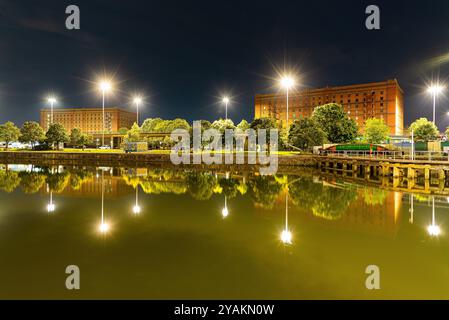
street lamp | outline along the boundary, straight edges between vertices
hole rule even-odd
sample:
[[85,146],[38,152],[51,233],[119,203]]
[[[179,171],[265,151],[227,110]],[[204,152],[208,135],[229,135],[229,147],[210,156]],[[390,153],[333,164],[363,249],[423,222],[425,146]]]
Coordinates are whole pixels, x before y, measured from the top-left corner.
[[139,107],[142,101],[142,98],[139,96],[135,96],[137,97],[134,97],[133,101],[136,106],[137,112],[137,124],[139,127]]
[[54,96],[50,96],[47,100],[48,103],[50,104],[51,110],[50,124],[53,124],[54,115],[53,114],[54,105],[57,101],[55,97]]
[[282,88],[286,90],[286,127],[288,130],[289,122],[289,90],[295,86],[295,80],[292,76],[286,75],[280,79],[280,84]]
[[225,105],[225,118],[227,121],[228,117],[228,111],[227,113],[228,106],[230,99],[226,96],[224,97],[223,97],[222,101]]
[[428,88],[428,93],[432,95],[433,99],[433,123],[436,124],[436,101],[437,97],[444,89],[444,87],[437,84],[434,84]]
[[111,91],[112,89],[112,85],[109,81],[105,80],[104,80],[99,83],[99,88],[102,93],[102,146],[104,146],[105,134],[105,97],[106,93]]

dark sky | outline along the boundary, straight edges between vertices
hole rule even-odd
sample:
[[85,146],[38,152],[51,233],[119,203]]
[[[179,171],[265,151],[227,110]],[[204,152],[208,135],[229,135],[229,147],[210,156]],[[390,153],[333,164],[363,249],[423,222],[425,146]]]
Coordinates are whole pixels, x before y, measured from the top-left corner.
[[[431,99],[425,92],[425,86],[433,79],[445,80],[449,74],[449,0],[417,1],[394,0],[382,1],[333,0],[323,1],[252,1],[248,0],[170,1],[55,0],[49,1],[0,0],[0,123],[10,119],[20,125],[24,120],[38,120],[40,108],[45,106],[45,97],[52,91],[59,97],[59,107],[101,106],[100,95],[95,91],[93,82],[104,73],[115,76],[117,91],[107,101],[107,105],[131,108],[129,96],[138,90],[146,95],[146,104],[142,109],[144,117],[203,119],[212,120],[224,115],[224,108],[217,102],[222,93],[229,93],[233,98],[230,115],[235,122],[253,117],[253,98],[255,93],[275,91],[276,71],[293,68],[298,76],[301,87],[318,87],[376,81],[398,78],[406,97],[406,125],[417,116],[431,117]],[[365,27],[365,7],[370,4],[377,4],[381,10],[381,31],[368,31]],[[81,31],[65,30],[65,7],[71,4],[77,4],[81,11]],[[443,96],[438,105],[438,123],[441,128],[449,125],[449,103]]]

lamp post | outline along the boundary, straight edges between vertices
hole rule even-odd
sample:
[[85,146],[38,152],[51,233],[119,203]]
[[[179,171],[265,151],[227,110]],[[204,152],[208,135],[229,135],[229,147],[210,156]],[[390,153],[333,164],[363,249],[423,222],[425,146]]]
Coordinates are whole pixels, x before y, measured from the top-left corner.
[[139,125],[139,107],[142,101],[142,98],[139,96],[135,96],[137,97],[134,97],[133,101],[136,106],[136,112],[137,116],[136,118],[138,127]]
[[56,102],[57,101],[55,97],[52,96],[47,99],[47,100],[50,105],[51,110],[50,115],[50,125],[53,124],[54,118],[54,105]]
[[228,118],[228,105],[230,100],[229,99],[226,95],[225,97],[223,97],[222,101],[225,105],[225,120],[229,119]]
[[105,134],[105,97],[106,93],[110,91],[112,87],[111,83],[108,81],[101,81],[99,85],[99,87],[102,93],[102,146],[104,146]]
[[437,84],[434,84],[428,88],[428,92],[432,95],[433,99],[433,123],[436,124],[436,101],[437,97],[444,89],[444,87]]
[[285,75],[287,76],[283,76],[280,80],[281,87],[286,90],[286,127],[288,131],[289,121],[289,90],[294,87],[295,83],[295,81],[293,77],[289,76]]

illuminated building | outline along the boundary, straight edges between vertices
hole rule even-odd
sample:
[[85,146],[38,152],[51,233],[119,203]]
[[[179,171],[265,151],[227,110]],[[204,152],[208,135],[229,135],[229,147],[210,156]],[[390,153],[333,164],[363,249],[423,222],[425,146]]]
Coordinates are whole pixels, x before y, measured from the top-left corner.
[[[103,129],[102,116],[102,108],[59,108],[53,110],[53,123],[57,123],[62,124],[69,134],[74,127],[80,129],[83,133],[94,134],[101,134]],[[105,108],[105,133],[117,133],[119,129],[124,127],[130,129],[136,120],[137,116],[136,112],[127,111],[117,108]],[[51,120],[51,109],[42,109],[40,113],[40,125],[44,130],[48,130]]]
[[[356,121],[359,127],[363,131],[365,121],[371,118],[376,118],[383,119],[390,129],[390,133],[394,135],[403,135],[404,112],[403,91],[400,87],[398,81],[395,79],[381,82],[314,89],[306,89],[295,91],[291,91],[289,95],[289,124],[298,119],[310,117],[315,107],[330,103],[336,103],[342,105],[350,117]],[[286,118],[286,95],[282,92],[271,94],[257,94],[255,97],[255,118],[269,117],[275,119],[285,127]]]

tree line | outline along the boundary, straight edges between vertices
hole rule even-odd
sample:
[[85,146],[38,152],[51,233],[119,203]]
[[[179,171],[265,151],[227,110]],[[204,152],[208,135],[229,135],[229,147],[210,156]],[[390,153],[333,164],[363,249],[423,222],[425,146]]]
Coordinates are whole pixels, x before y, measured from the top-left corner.
[[[357,123],[345,112],[342,105],[332,103],[316,107],[309,118],[296,119],[288,128],[282,128],[274,118],[258,118],[249,123],[244,119],[237,125],[230,119],[221,119],[211,122],[207,120],[200,120],[202,131],[212,128],[223,134],[226,129],[239,129],[243,131],[250,129],[280,129],[279,149],[289,149],[293,147],[309,151],[315,146],[320,146],[326,143],[347,143],[356,142],[379,144],[389,140],[390,129],[383,119],[373,118],[366,120],[363,134],[360,133]],[[56,123],[52,124],[46,133],[37,122],[27,120],[20,129],[10,122],[0,125],[0,141],[5,141],[7,150],[10,142],[18,141],[30,144],[33,150],[38,142],[47,146],[55,145],[57,149],[60,143],[66,143],[72,146],[84,148],[93,144],[93,137],[76,128],[67,133],[63,125]],[[150,118],[145,120],[141,126],[136,123],[130,128],[120,128],[119,133],[125,136],[125,141],[130,142],[147,141],[151,149],[170,148],[174,143],[168,134],[177,129],[193,130],[188,120],[178,118],[173,120],[169,120],[158,118]],[[438,138],[439,131],[435,124],[425,118],[420,118],[411,124],[409,130],[413,131],[416,141],[430,141]],[[144,133],[168,133],[164,138],[157,138],[147,137]],[[445,133],[449,135],[449,127]]]
[[35,149],[37,144],[44,145],[44,148],[49,148],[54,144],[58,150],[60,143],[66,143],[72,146],[85,148],[88,145],[92,144],[93,140],[93,136],[83,133],[80,129],[76,128],[71,130],[69,135],[63,125],[58,123],[51,124],[46,133],[39,123],[32,121],[26,121],[20,129],[12,122],[8,121],[0,126],[0,141],[5,142],[5,149],[8,150],[10,142],[18,141],[30,145],[33,150]]

